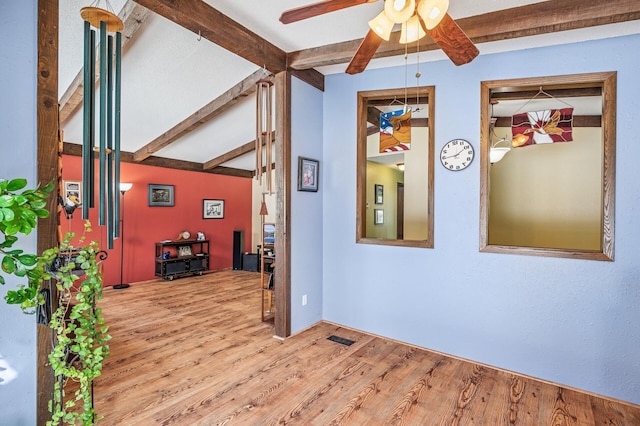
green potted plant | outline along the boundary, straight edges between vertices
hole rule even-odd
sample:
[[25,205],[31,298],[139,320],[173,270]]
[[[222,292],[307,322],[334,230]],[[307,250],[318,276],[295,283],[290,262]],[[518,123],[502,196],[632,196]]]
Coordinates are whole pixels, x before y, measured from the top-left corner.
[[[41,295],[44,283],[55,283],[58,295],[57,309],[47,319],[53,335],[53,343],[49,359],[55,377],[53,397],[49,405],[52,416],[47,425],[71,424],[93,425],[99,419],[94,410],[92,399],[93,380],[101,374],[103,361],[110,354],[107,342],[110,338],[100,309],[95,304],[102,296],[102,276],[99,265],[106,257],[106,252],[100,250],[96,242],[85,243],[85,234],[91,231],[90,222],[85,222],[85,232],[79,238],[79,247],[73,247],[71,242],[77,235],[68,232],[60,246],[48,249],[40,256],[25,253],[20,249],[14,248],[20,234],[27,235],[35,228],[37,218],[46,218],[50,213],[45,209],[46,200],[55,187],[52,183],[43,188],[25,189],[27,182],[23,179],[6,180],[0,179],[0,232],[5,239],[0,242],[1,272],[27,279],[27,284],[20,284],[17,290],[9,290],[4,298],[8,304],[19,304],[25,313],[34,313],[36,309],[51,310],[50,301]],[[5,284],[5,279],[0,273],[0,283]],[[74,392],[66,393],[72,387]]]

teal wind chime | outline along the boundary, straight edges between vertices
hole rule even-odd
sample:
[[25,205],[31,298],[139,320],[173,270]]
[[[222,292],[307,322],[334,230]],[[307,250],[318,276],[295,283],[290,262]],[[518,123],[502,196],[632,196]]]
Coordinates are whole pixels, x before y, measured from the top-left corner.
[[[84,69],[82,173],[83,191],[82,216],[85,220],[89,218],[89,209],[95,207],[96,181],[95,183],[96,167],[95,159],[98,158],[98,204],[99,226],[107,226],[108,248],[113,249],[113,239],[120,236],[120,206],[118,192],[120,177],[120,126],[122,30],[124,26],[120,18],[111,12],[97,7],[84,7],[80,13],[84,21]],[[99,64],[99,95],[96,101],[96,59]],[[96,34],[99,30],[99,44],[96,48]],[[96,130],[96,114],[100,122]],[[95,57],[97,49],[100,57]]]

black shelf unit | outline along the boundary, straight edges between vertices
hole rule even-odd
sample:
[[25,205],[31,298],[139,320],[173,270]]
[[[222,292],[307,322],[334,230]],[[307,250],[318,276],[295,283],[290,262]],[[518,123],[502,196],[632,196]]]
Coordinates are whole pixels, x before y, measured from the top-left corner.
[[[177,241],[164,241],[155,243],[156,249],[155,275],[161,277],[166,280],[172,280],[175,278],[188,275],[202,275],[204,271],[209,269],[209,240],[179,240]],[[165,260],[162,255],[168,251],[171,256]]]

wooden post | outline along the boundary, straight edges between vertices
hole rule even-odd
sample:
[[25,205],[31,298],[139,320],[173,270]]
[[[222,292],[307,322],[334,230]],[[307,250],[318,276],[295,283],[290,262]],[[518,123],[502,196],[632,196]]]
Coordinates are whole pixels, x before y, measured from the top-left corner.
[[[38,180],[42,185],[58,178],[58,92],[58,32],[59,0],[38,0],[38,12],[37,109],[37,166]],[[53,386],[53,374],[47,357],[51,349],[51,329],[46,325],[37,325],[37,425],[44,425],[49,418],[48,403],[52,396]],[[37,238],[37,252],[41,253],[46,249],[58,245],[57,235],[58,215],[52,213],[48,219],[38,219]],[[56,212],[57,196],[51,196],[47,201],[46,209],[52,212]],[[58,299],[57,292],[54,286],[51,297],[54,302]]]

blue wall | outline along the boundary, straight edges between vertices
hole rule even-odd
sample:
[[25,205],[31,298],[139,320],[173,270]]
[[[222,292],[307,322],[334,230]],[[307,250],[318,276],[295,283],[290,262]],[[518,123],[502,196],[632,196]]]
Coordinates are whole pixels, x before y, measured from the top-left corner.
[[479,253],[479,210],[480,172],[478,159],[463,172],[450,172],[435,164],[435,248],[423,249],[355,244],[356,168],[356,91],[404,87],[404,67],[373,70],[352,77],[345,74],[327,76],[324,98],[323,212],[323,318],[329,321],[521,373],[640,404],[640,261],[637,256],[640,231],[635,215],[640,209],[640,168],[637,164],[640,152],[636,128],[640,120],[639,56],[630,52],[640,52],[640,35],[482,56],[460,68],[446,61],[421,64],[421,84],[436,86],[435,152],[453,138],[468,139],[479,152],[480,106],[480,81],[489,80],[618,70],[617,175],[615,221],[615,262],[593,261]]
[[[2,98],[0,105],[0,178],[9,179],[20,177],[27,178],[31,186],[36,184],[36,76],[37,54],[36,0],[22,1],[0,1],[0,91]],[[18,306],[5,304],[4,299],[7,289],[15,289],[21,280],[6,276],[8,284],[0,285],[0,323],[2,330],[0,337],[0,363],[8,363],[18,374],[14,381],[0,383],[0,423],[8,425],[34,425],[36,421],[36,331],[35,317],[22,314]],[[20,248],[31,253],[37,252],[35,232],[22,241]]]
[[[322,201],[324,189],[321,181],[318,188],[318,192],[296,192],[297,186],[298,156],[322,160],[323,93],[296,78],[292,78],[291,133],[291,169],[292,173],[291,188],[291,202],[293,213],[291,217],[291,317],[292,333],[322,320],[322,281],[323,269],[322,256],[323,214]],[[326,164],[321,161],[319,175],[321,180],[325,174]],[[307,304],[302,306],[302,296],[307,295]]]

